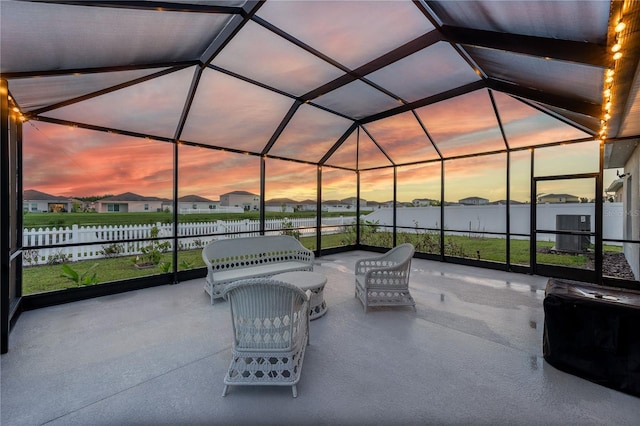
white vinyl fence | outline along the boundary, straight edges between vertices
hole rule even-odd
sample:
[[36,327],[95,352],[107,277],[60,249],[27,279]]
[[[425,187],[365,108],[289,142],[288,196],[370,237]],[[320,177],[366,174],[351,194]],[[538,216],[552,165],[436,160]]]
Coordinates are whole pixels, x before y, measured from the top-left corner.
[[[152,228],[158,227],[158,238],[168,238],[168,250],[172,249],[173,224],[163,224],[158,222],[154,225],[150,224],[137,225],[93,226],[81,226],[23,229],[24,265],[35,265],[64,260],[73,261],[95,259],[118,255],[119,256],[137,255],[142,253],[141,248],[148,245],[149,241],[123,242],[123,240],[146,239],[151,237]],[[213,222],[191,223],[178,223],[179,250],[186,250],[200,248],[213,239],[236,238],[259,235],[260,223],[255,220],[236,220],[226,221],[221,220]],[[303,236],[312,236],[316,234],[316,218],[275,219],[265,220],[265,234],[280,234],[282,228],[294,228]],[[353,224],[356,217],[344,217],[322,218],[322,234],[340,233],[343,226]],[[88,244],[79,246],[43,248],[31,250],[27,247],[65,245],[70,244]],[[219,235],[204,237],[197,237],[204,234],[224,234],[226,233],[243,233],[238,235]]]

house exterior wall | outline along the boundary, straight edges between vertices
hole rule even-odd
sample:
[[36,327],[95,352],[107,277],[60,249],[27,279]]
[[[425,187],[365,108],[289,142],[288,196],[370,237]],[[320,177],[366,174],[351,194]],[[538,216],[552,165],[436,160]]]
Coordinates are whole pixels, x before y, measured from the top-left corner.
[[47,201],[29,200],[24,200],[23,203],[23,210],[26,212],[36,213],[37,212],[47,212],[48,210],[48,205]]
[[[624,171],[627,175],[624,182],[623,189],[624,218],[623,223],[623,227],[624,239],[640,239],[640,194],[638,189],[640,181],[640,149],[637,146],[625,164]],[[640,244],[624,243],[624,253],[628,263],[632,270],[636,279],[640,279]]]
[[113,213],[128,212],[128,204],[125,202],[112,201],[114,202],[100,202],[98,211],[101,213]]
[[579,203],[580,201],[578,197],[574,196],[561,196],[552,195],[548,196],[543,196],[538,198],[538,202],[541,203]]
[[199,212],[204,212],[208,211],[215,212],[220,206],[220,202],[208,201],[210,202],[178,202],[178,213]]
[[259,210],[260,204],[260,196],[253,194],[236,194],[231,193],[227,194],[220,195],[220,205],[224,207],[241,207],[247,210]]
[[54,208],[57,209],[61,208],[65,210],[63,211],[70,212],[73,206],[71,201],[37,200],[23,200],[23,211],[27,212],[36,213],[48,212],[53,211]]

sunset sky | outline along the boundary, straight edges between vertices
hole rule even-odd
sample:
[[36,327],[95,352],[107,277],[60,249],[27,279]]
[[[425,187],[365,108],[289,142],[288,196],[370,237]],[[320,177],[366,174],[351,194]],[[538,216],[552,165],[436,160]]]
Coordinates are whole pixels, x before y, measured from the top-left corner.
[[[173,144],[34,121],[24,124],[24,187],[60,196],[85,196],[133,192],[141,195],[171,198],[173,181]],[[236,190],[243,190],[259,194],[259,157],[184,145],[179,145],[179,196],[195,194],[217,201],[221,194]],[[445,200],[452,201],[471,196],[481,196],[492,201],[506,199],[506,154],[445,161]],[[266,199],[286,197],[297,200],[316,199],[316,166],[273,159],[267,159]],[[542,176],[597,171],[597,143],[592,142],[537,150],[536,175]],[[440,199],[440,161],[426,164],[402,167],[398,171],[398,198],[403,202],[416,198]],[[392,168],[361,172],[361,197],[368,200],[387,201],[392,199]],[[322,200],[345,198],[355,196],[355,173],[324,166]],[[511,159],[512,183],[512,199],[522,201],[529,200],[530,150],[514,152]],[[593,198],[593,187],[576,186],[567,180],[545,184],[545,192],[561,192]],[[391,125],[385,129],[369,126],[372,134],[386,132],[385,140],[404,140],[411,147],[411,137],[418,137],[410,130],[408,139],[401,139],[401,128]],[[348,162],[355,154],[355,136],[346,141],[343,149],[336,153],[336,164]],[[378,152],[372,156],[371,163],[388,160]],[[393,154],[410,158],[409,154],[402,154],[402,146],[394,146]],[[366,134],[361,131],[363,155],[367,152]],[[605,188],[615,176],[614,171],[609,171],[605,180]],[[572,158],[570,164],[561,160],[568,156]]]

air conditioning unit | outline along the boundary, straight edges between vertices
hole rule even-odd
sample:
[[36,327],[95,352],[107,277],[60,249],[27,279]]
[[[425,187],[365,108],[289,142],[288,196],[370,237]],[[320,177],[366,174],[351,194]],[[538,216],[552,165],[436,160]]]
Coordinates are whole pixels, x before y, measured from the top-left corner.
[[[586,252],[590,243],[590,237],[587,235],[576,235],[556,234],[555,248],[557,251],[574,252]],[[589,232],[591,228],[590,221],[590,215],[556,215],[556,230],[561,231],[584,231]]]

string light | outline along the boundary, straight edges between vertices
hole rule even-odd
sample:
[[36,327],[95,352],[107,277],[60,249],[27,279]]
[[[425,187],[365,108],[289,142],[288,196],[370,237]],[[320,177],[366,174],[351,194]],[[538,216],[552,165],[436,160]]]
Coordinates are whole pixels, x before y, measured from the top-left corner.
[[606,70],[604,78],[605,87],[603,89],[603,114],[599,134],[600,139],[604,142],[606,139],[607,128],[608,122],[611,118],[612,98],[612,90],[614,83],[615,69],[618,60],[620,60],[623,56],[623,41],[621,35],[622,31],[626,28],[626,25],[620,17],[614,28],[615,36],[615,41],[611,48],[613,62],[612,67]]

